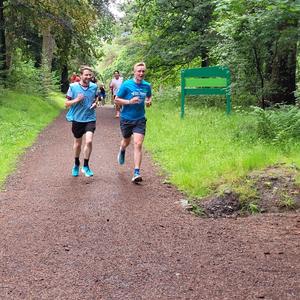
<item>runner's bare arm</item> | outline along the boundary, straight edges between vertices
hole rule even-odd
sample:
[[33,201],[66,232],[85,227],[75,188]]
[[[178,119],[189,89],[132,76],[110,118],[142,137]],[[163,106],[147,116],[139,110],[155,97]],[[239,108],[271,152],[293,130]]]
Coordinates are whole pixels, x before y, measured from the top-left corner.
[[145,101],[146,107],[150,107],[152,104],[152,96],[148,97],[147,96]]
[[99,101],[101,101],[99,96],[98,96],[96,97],[95,98],[95,99],[90,108],[91,109],[98,107],[100,107],[101,102]]
[[122,105],[129,105],[139,103],[139,97],[136,96],[129,100],[120,98],[116,96],[114,100],[115,104]]
[[65,107],[68,108],[74,104],[75,104],[83,100],[84,99],[84,95],[83,94],[79,94],[75,99],[71,99],[71,101],[68,97],[65,102]]
[[113,92],[114,86],[112,82],[109,84],[109,87],[111,91],[112,94]]

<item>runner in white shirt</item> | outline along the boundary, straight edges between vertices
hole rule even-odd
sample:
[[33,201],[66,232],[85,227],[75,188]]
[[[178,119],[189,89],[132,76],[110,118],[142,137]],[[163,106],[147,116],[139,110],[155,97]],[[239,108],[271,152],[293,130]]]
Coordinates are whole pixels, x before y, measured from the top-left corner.
[[[114,76],[109,85],[112,93],[113,99],[114,100],[123,82],[123,77],[121,77],[119,71],[117,70],[115,71],[113,76]],[[114,116],[117,118],[119,118],[120,114],[121,105],[115,104],[116,115]]]

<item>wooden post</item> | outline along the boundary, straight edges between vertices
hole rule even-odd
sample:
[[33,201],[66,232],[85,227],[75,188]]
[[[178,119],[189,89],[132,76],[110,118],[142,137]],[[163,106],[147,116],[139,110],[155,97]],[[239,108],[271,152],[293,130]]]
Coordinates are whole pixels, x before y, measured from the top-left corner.
[[185,83],[184,74],[184,70],[182,70],[181,73],[181,118],[185,117],[184,116],[184,112],[185,100]]

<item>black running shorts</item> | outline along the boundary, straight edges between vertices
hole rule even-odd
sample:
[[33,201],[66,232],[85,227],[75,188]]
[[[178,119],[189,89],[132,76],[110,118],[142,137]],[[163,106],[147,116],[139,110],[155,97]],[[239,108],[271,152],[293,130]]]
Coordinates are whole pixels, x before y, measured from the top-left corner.
[[144,135],[145,135],[146,129],[146,120],[144,117],[143,119],[137,120],[131,121],[133,120],[127,120],[121,119],[120,122],[120,126],[122,134],[122,135],[124,138],[128,138],[134,133],[138,133]]
[[96,123],[95,121],[89,122],[79,122],[73,121],[72,124],[72,132],[75,138],[81,138],[85,133],[89,131],[90,132],[94,133],[94,132],[96,128]]

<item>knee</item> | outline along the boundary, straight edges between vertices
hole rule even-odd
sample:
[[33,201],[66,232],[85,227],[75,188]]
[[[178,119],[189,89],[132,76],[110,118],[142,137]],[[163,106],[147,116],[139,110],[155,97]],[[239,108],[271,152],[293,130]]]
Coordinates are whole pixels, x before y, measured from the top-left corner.
[[92,140],[86,140],[86,143],[85,143],[87,147],[92,147]]
[[79,141],[75,141],[74,144],[74,148],[81,148],[81,142]]
[[134,147],[138,148],[142,148],[142,142],[140,141],[135,141],[134,143]]
[[121,146],[125,148],[130,144],[131,138],[123,138],[121,142]]

